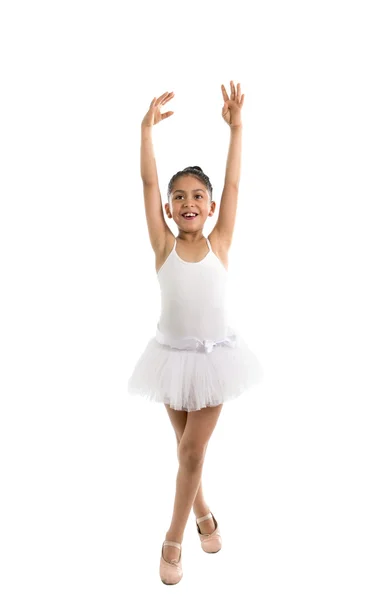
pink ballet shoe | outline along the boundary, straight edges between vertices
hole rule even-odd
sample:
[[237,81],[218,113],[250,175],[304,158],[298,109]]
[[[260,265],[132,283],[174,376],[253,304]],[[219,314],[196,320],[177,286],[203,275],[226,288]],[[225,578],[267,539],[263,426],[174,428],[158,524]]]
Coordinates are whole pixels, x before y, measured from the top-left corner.
[[[160,561],[160,577],[163,583],[169,585],[173,584],[177,584],[181,579],[183,575],[182,566],[181,556],[181,552],[182,548],[180,543],[171,541],[166,541],[166,539],[163,543]],[[171,561],[166,561],[163,556],[163,548],[165,545],[174,546],[180,549],[179,559]]]
[[[202,548],[205,552],[210,553],[216,553],[221,549],[222,543],[220,530],[217,522],[215,518],[210,511],[208,514],[202,517],[196,518],[196,524],[198,533],[201,543]],[[215,526],[215,530],[208,534],[202,534],[198,525],[200,523],[204,520],[213,518]]]

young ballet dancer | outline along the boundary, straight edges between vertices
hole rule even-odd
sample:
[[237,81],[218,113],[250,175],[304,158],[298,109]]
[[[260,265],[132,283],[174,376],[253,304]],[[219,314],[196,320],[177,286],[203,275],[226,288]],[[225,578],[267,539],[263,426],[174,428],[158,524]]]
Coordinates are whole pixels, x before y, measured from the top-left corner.
[[179,465],[176,482],[176,491],[172,519],[163,543],[160,559],[160,577],[164,584],[177,584],[183,576],[181,555],[184,532],[192,507],[196,518],[196,525],[202,548],[207,553],[217,553],[222,546],[219,525],[204,498],[201,477],[207,445],[218,420],[224,402],[237,397],[262,379],[263,372],[259,361],[240,334],[229,325],[226,304],[226,291],[228,272],[228,252],[231,245],[236,215],[240,174],[242,134],[241,112],[244,100],[240,84],[231,83],[230,97],[222,84],[223,106],[221,115],[230,128],[230,139],[224,183],[217,222],[207,239],[202,233],[207,218],[213,216],[216,208],[210,180],[199,166],[187,167],[175,173],[169,182],[165,207],[167,217],[175,222],[179,231],[176,238],[164,219],[152,140],[152,127],[171,116],[173,111],[161,113],[161,109],[174,95],[174,91],[153,99],[141,125],[141,173],[149,238],[155,254],[155,266],[161,293],[161,312],[155,333],[138,359],[128,383],[128,392],[164,404],[176,436]]

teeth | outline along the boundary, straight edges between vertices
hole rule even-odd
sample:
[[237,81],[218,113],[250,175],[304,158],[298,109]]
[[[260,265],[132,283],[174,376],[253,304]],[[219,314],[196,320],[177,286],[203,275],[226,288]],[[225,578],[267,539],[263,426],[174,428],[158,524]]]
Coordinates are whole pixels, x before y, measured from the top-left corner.
[[186,213],[182,216],[196,216],[195,213]]

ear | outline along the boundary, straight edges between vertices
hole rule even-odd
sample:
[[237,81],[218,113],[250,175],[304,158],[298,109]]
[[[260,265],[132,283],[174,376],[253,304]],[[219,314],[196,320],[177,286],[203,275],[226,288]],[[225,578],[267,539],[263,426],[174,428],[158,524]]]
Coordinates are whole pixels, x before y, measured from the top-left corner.
[[208,217],[209,216],[213,216],[214,212],[215,213],[216,208],[216,204],[213,200],[210,204],[210,208]]
[[171,215],[170,207],[169,203],[166,203],[165,206],[165,210],[168,218],[172,218],[172,213]]

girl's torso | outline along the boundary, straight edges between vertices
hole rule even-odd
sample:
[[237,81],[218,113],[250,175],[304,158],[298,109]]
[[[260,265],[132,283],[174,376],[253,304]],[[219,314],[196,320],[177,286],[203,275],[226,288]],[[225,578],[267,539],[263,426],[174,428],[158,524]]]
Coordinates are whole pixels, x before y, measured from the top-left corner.
[[[190,254],[188,253],[188,249],[183,248],[180,244],[180,240],[176,240],[175,236],[170,231],[167,235],[166,244],[161,250],[155,252],[156,259],[155,266],[157,274],[166,261],[168,257],[174,249],[179,258],[188,263],[192,263],[201,262],[206,256],[210,250],[208,246],[205,237],[202,241],[196,248],[192,250]],[[220,261],[226,270],[228,270],[228,255],[227,251],[218,241],[216,233],[211,233],[208,237],[210,243],[212,247],[212,251]]]
[[198,252],[191,256],[184,257],[180,255],[180,245],[172,233],[172,245],[167,244],[166,252],[157,265],[157,275],[161,292],[161,312],[157,330],[157,340],[170,345],[180,340],[196,339],[202,341],[217,341],[224,340],[231,333],[228,322],[228,312],[226,304],[228,281],[228,274],[226,266],[217,255],[209,237],[201,240],[204,248],[200,254],[201,244],[198,244]]

